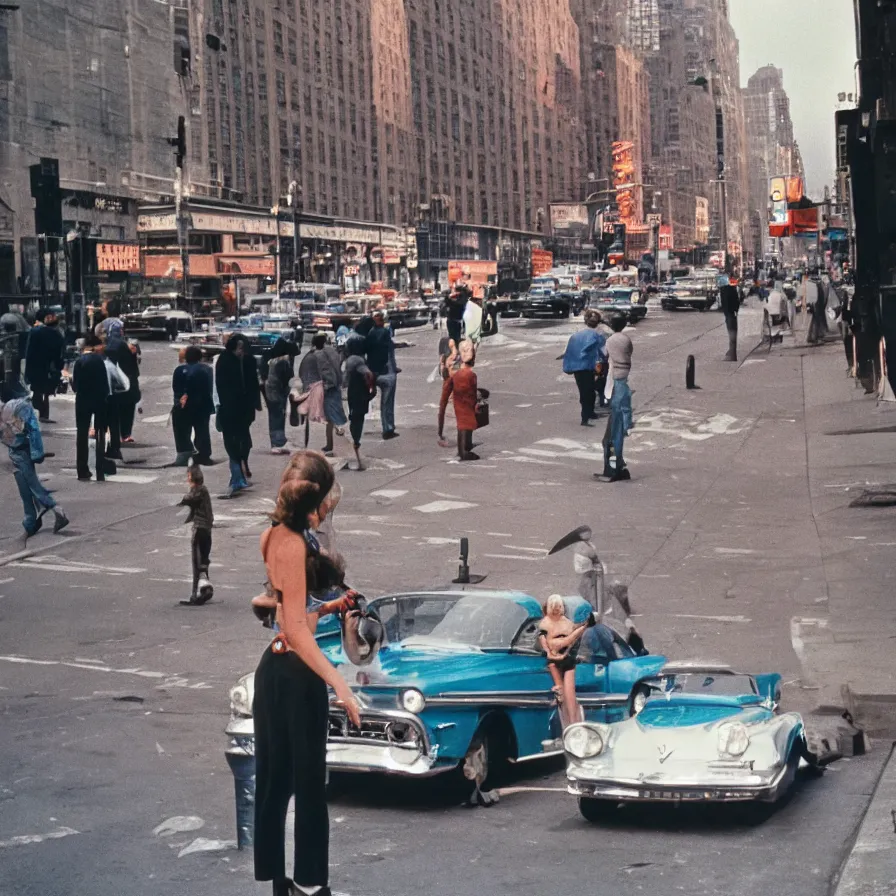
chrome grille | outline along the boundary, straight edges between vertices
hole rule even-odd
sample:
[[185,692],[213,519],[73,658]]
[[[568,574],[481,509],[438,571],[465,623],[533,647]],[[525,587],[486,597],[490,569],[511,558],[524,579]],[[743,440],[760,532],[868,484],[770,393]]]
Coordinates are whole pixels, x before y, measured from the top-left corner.
[[388,743],[386,729],[390,720],[362,717],[360,730],[349,724],[344,712],[332,711],[329,714],[328,739],[341,739],[364,740],[374,742]]

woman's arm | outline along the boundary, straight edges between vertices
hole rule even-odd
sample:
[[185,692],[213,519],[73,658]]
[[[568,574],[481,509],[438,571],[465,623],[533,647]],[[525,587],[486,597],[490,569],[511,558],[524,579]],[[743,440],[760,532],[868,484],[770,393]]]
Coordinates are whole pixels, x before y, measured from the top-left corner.
[[285,539],[275,551],[276,564],[288,572],[280,580],[282,599],[282,630],[290,647],[312,671],[325,681],[335,691],[337,698],[344,706],[351,722],[358,727],[360,723],[360,713],[357,701],[345,680],[323,654],[308,625],[305,611],[307,591],[305,566],[306,560],[306,546],[299,536]]

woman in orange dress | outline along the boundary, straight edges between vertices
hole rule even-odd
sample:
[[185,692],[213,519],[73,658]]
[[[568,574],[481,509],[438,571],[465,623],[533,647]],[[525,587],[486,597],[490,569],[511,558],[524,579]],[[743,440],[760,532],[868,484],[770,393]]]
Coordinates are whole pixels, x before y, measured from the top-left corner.
[[471,341],[465,340],[460,343],[459,350],[462,363],[461,368],[444,380],[441,396],[438,419],[438,435],[439,443],[447,447],[443,434],[446,411],[449,399],[453,396],[457,430],[457,440],[458,456],[461,461],[474,461],[480,459],[478,455],[472,452],[472,432],[478,428],[476,417],[476,405],[480,395],[484,398],[488,398],[488,391],[478,388],[477,377],[473,369],[475,362],[475,349]]

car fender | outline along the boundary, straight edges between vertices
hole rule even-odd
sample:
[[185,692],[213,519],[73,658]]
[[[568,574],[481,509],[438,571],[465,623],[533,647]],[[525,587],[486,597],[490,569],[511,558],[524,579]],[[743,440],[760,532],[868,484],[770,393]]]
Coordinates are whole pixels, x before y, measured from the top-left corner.
[[483,708],[472,705],[465,707],[439,708],[438,713],[426,710],[419,716],[427,727],[431,745],[438,748],[438,760],[440,764],[457,764],[462,761],[470,746],[476,733],[483,724],[495,722],[508,727],[513,740],[512,747],[516,752],[516,730],[507,712],[502,708]]

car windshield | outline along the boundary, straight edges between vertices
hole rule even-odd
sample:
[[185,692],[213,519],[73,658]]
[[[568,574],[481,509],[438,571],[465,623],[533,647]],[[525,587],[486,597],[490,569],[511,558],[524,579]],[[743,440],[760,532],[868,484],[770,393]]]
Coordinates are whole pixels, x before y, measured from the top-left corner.
[[528,616],[528,612],[515,601],[503,598],[471,595],[406,595],[381,599],[374,604],[384,624],[389,643],[410,647],[442,647],[449,649],[508,650],[514,638]]
[[651,684],[660,691],[669,694],[696,694],[735,697],[759,693],[752,675],[696,671],[695,672],[681,673],[662,678]]

